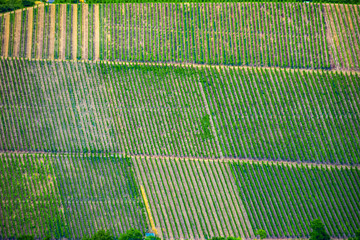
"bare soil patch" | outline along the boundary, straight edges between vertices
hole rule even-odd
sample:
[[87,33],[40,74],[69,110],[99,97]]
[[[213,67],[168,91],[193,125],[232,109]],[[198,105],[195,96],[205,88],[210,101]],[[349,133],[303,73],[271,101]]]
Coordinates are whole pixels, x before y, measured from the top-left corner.
[[72,7],[72,17],[73,21],[72,22],[72,42],[71,47],[72,45],[72,51],[71,56],[72,54],[72,59],[76,60],[77,54],[77,31],[78,27],[77,18],[77,9],[78,5],[77,4],[73,4]]
[[21,29],[22,23],[21,25],[22,11],[17,10],[19,11],[15,11],[15,27],[14,44],[14,51],[13,56],[15,57],[19,57],[20,44],[21,36]]
[[26,51],[26,56],[29,60],[31,57],[32,47],[32,43],[33,25],[33,8],[29,8],[28,10],[27,29],[28,32],[27,37],[26,44],[27,42]]
[[38,59],[42,58],[43,46],[44,27],[44,6],[42,3],[42,5],[38,7],[38,19],[37,23],[38,25],[38,30],[37,35],[38,33],[37,40],[37,44],[36,42],[37,49],[36,54],[37,54],[36,58]]
[[48,48],[49,53],[49,57],[52,61],[54,59],[54,55],[55,33],[55,5],[50,5],[50,32],[49,39],[50,37],[49,44],[49,50]]
[[3,56],[6,57],[8,56],[9,43],[10,33],[10,14],[5,14],[4,17],[4,21],[5,21],[4,25],[3,38],[3,49],[2,47],[3,52]]

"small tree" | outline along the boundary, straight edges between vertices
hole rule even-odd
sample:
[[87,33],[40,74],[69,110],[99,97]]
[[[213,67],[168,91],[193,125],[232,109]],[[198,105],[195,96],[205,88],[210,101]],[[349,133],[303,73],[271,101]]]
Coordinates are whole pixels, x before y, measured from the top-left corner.
[[260,239],[263,239],[267,237],[266,231],[262,229],[258,229],[255,234],[257,237],[258,235]]
[[142,240],[142,234],[139,230],[132,228],[133,229],[129,229],[126,233],[121,235],[119,239],[120,240]]
[[325,226],[321,221],[320,219],[316,219],[312,221],[311,220],[310,227],[311,227],[313,231],[310,234],[310,239],[308,240],[330,240],[330,236],[327,232],[326,234]]
[[110,232],[109,230],[100,230],[96,232],[92,237],[85,236],[81,239],[84,240],[114,240],[114,238]]
[[112,235],[109,230],[100,230],[94,234],[91,239],[94,240],[112,240],[114,239]]

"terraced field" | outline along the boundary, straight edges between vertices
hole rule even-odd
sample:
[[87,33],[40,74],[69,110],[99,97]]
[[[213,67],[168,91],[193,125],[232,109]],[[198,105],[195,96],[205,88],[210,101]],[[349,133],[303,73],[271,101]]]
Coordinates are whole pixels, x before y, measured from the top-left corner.
[[325,224],[327,232],[334,238],[349,238],[360,225],[360,164],[360,68],[359,5],[291,3],[233,3],[60,4],[42,5],[0,15],[0,238],[8,239],[31,233],[40,239],[50,235],[53,239],[79,239],[103,228],[109,229],[116,238],[133,226],[144,232],[153,232],[163,239],[209,239],[216,236],[232,236],[254,240],[257,230],[264,229],[269,239],[309,238],[311,220],[318,218]]
[[2,15],[0,19],[0,34],[3,45],[1,51],[3,57],[20,57],[44,59],[73,59],[148,62],[215,64],[247,66],[270,66],[291,68],[359,70],[360,54],[360,13],[359,5],[343,5],[292,3],[236,3],[199,3],[187,4],[165,3],[119,4],[77,4],[43,5]]

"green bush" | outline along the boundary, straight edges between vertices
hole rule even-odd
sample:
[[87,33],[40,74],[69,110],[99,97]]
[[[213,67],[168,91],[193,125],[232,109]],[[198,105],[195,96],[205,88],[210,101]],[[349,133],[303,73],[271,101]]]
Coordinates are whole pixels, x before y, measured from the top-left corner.
[[110,232],[109,230],[100,230],[98,231],[91,237],[86,236],[81,239],[83,240],[114,240],[114,238]]
[[141,232],[138,230],[133,228],[131,229],[130,229],[125,233],[120,236],[119,240],[142,240],[143,236]]
[[355,230],[355,237],[352,237],[348,239],[350,240],[360,240],[360,230],[359,228],[356,232]]
[[33,240],[36,238],[34,236],[30,235],[23,235],[19,237],[18,236],[17,240]]
[[238,238],[230,236],[226,239],[229,240],[241,240],[240,236],[239,238]]
[[325,226],[321,221],[320,219],[316,219],[312,221],[311,220],[310,227],[311,227],[313,231],[310,234],[310,239],[308,240],[330,240],[330,236],[327,232],[326,234]]
[[0,0],[0,13],[2,13],[17,10],[15,9],[20,9],[20,8],[33,6],[35,4],[35,0]]
[[255,235],[260,237],[260,239],[263,239],[267,237],[266,231],[262,229],[258,229],[255,234]]

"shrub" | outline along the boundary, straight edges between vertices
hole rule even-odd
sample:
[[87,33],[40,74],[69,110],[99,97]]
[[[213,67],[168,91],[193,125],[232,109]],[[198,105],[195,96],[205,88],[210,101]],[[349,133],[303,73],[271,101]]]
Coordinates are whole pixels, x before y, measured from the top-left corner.
[[119,239],[120,240],[142,240],[143,237],[141,232],[139,230],[132,228],[133,229],[129,229],[126,233],[121,235]]
[[262,229],[258,229],[255,234],[255,235],[260,237],[260,239],[263,239],[267,237],[266,231]]
[[360,230],[359,228],[356,232],[355,230],[355,237],[352,237],[348,239],[350,240],[360,240]]
[[310,234],[310,239],[308,240],[330,240],[330,237],[328,233],[326,233],[324,224],[322,223],[320,219],[316,219],[312,221],[311,220],[310,226],[313,230]]
[[114,240],[114,238],[111,234],[109,230],[100,230],[98,231],[91,237],[86,236],[81,239],[83,240]]
[[23,235],[17,238],[19,240],[33,240],[36,238],[34,236],[30,235]]

